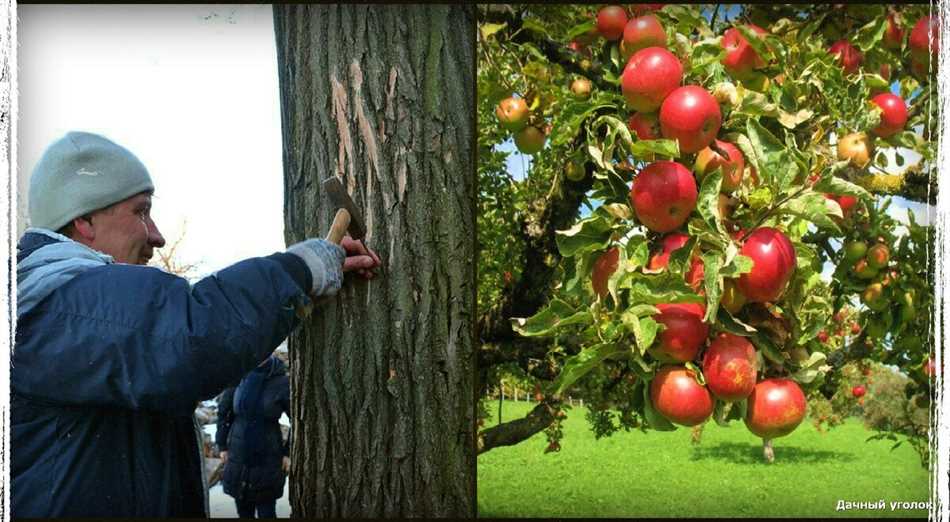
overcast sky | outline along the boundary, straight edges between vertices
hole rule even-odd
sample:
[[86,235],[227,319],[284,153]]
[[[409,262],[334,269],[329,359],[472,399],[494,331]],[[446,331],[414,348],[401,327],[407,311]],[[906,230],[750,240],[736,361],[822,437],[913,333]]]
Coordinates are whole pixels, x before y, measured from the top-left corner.
[[278,80],[271,7],[267,5],[166,5],[162,6],[82,5],[18,5],[18,150],[20,221],[25,217],[26,180],[46,146],[72,129],[99,133],[130,149],[145,163],[157,187],[152,216],[168,241],[177,238],[187,217],[187,232],[180,251],[183,262],[200,262],[200,274],[210,273],[246,257],[264,255],[283,249],[283,191]]

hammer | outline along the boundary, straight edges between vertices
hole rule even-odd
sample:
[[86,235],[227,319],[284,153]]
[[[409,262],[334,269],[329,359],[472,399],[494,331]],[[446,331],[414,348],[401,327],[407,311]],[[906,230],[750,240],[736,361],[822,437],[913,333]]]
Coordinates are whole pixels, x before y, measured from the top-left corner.
[[[348,232],[351,238],[356,239],[366,248],[364,241],[365,235],[365,229],[361,215],[355,204],[346,191],[338,177],[332,176],[322,183],[331,203],[337,210],[326,238],[327,241],[339,245],[343,237]],[[304,319],[310,315],[314,305],[319,305],[329,301],[329,297],[317,298],[315,302],[298,304],[296,312],[299,318]]]
[[351,238],[359,240],[365,249],[365,228],[360,214],[353,201],[345,190],[339,178],[333,176],[323,181],[323,187],[327,194],[332,205],[338,209],[326,239],[335,244],[340,244],[344,235],[348,232]]

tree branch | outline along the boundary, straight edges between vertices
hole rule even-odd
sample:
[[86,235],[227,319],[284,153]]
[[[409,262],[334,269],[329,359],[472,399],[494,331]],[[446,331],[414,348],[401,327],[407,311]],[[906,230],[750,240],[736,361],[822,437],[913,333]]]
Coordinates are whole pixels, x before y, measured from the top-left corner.
[[599,88],[608,91],[619,89],[617,85],[604,80],[604,65],[592,57],[588,59],[589,67],[582,67],[577,61],[576,53],[563,44],[552,39],[540,37],[537,33],[522,30],[524,19],[509,6],[499,5],[490,5],[481,10],[482,18],[478,22],[505,23],[510,30],[512,37],[511,41],[517,43],[532,43],[550,62],[558,64],[570,73],[586,77]]
[[555,420],[553,404],[545,401],[539,404],[523,418],[500,424],[482,431],[478,433],[476,442],[477,454],[481,454],[497,447],[515,445],[544,430]]

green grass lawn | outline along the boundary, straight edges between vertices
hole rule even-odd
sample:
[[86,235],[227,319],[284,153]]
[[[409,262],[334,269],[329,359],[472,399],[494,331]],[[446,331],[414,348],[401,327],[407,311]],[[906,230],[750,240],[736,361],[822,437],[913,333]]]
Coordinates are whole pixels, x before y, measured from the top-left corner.
[[[748,432],[741,422],[723,428],[710,421],[698,446],[691,443],[690,428],[680,428],[672,432],[621,432],[596,441],[580,407],[572,409],[565,425],[561,452],[545,454],[546,440],[542,432],[516,446],[496,448],[478,457],[478,510],[481,517],[834,517],[850,516],[927,517],[927,510],[890,511],[890,501],[912,502],[929,500],[929,476],[912,447],[905,444],[891,452],[889,441],[864,442],[870,434],[856,419],[822,434],[807,420],[789,436],[775,440],[775,464],[769,465],[762,460],[761,440]],[[834,511],[839,501],[876,502],[882,499],[888,504],[884,510]],[[534,404],[506,402],[503,407],[504,421],[524,415]],[[497,401],[493,402],[491,425],[497,423]]]

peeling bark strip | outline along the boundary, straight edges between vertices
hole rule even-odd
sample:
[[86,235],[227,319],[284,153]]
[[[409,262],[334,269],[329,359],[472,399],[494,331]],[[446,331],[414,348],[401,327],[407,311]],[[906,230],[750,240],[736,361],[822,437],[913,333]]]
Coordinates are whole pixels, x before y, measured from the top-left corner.
[[475,260],[474,77],[474,13],[471,7],[427,6],[276,6],[274,12],[281,96],[285,192],[285,237],[288,243],[325,235],[333,215],[325,195],[320,193],[320,181],[331,175],[339,175],[364,216],[368,243],[384,261],[383,276],[369,282],[350,280],[338,298],[314,311],[312,319],[290,338],[293,439],[290,496],[294,517],[474,517],[475,511],[474,375]]

